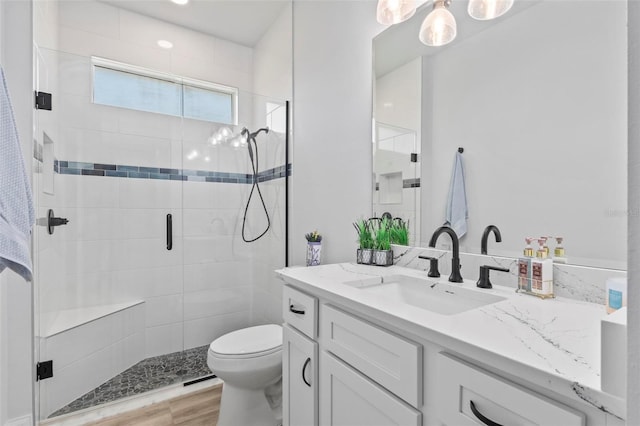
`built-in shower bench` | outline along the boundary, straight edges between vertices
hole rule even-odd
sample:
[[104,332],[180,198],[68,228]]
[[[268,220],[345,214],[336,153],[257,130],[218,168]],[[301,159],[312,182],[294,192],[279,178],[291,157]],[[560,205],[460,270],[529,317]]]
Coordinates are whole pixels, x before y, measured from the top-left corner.
[[39,331],[40,359],[36,362],[53,361],[53,377],[38,381],[42,398],[40,402],[41,415],[47,416],[145,358],[145,303],[141,299],[129,302],[55,311],[41,314]]

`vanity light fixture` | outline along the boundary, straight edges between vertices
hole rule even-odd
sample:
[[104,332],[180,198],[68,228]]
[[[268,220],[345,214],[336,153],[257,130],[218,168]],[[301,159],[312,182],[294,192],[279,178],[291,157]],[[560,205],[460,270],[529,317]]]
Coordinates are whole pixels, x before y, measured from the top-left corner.
[[379,0],[377,4],[377,10],[376,12],[377,20],[380,24],[389,25],[400,23],[412,17],[416,11],[416,0]]
[[[433,0],[433,9],[427,16],[420,27],[419,38],[422,43],[429,46],[443,46],[454,40],[457,34],[457,26],[455,16],[448,10],[452,0]],[[377,21],[384,25],[393,25],[404,21],[412,17],[416,11],[416,0],[378,0],[376,13]],[[470,16],[478,20],[490,20],[502,16],[513,6],[514,0],[469,0],[467,9]]]
[[442,46],[447,44],[455,39],[457,32],[457,27],[455,19],[452,13],[448,10],[451,0],[435,0],[432,11],[426,17],[421,26],[419,34],[419,38],[422,43],[429,46]]
[[190,1],[188,0],[172,0],[170,1],[178,5],[185,5]]
[[496,18],[506,13],[513,6],[514,0],[469,0],[468,7],[468,12],[471,17],[478,20],[488,20]]

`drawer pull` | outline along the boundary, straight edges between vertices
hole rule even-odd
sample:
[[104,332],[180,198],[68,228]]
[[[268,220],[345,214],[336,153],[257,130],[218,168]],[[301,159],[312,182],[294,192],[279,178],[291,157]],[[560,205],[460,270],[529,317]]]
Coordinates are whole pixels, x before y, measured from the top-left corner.
[[474,415],[484,424],[488,426],[503,426],[491,420],[486,417],[479,412],[475,406],[474,402],[470,399],[470,408]]
[[305,384],[309,387],[311,387],[311,383],[306,379],[305,372],[307,367],[310,363],[311,362],[311,358],[307,358],[303,366],[302,371],[302,378]]
[[305,314],[305,312],[304,310],[300,310],[295,308],[294,305],[290,305],[289,310],[293,313],[303,315]]

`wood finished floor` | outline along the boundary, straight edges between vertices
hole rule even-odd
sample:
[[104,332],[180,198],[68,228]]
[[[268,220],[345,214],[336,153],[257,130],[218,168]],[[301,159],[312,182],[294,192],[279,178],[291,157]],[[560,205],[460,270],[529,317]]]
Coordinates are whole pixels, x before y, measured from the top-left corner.
[[122,426],[126,425],[143,426],[216,426],[218,418],[222,388],[222,384],[211,387],[135,410],[87,424],[91,426]]

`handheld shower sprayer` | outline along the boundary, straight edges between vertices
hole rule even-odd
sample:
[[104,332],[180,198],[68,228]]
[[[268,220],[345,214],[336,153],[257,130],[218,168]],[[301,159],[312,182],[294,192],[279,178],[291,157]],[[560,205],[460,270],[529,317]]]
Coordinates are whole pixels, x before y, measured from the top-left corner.
[[[242,226],[242,237],[244,242],[254,242],[266,234],[270,227],[270,218],[259,186],[258,177],[258,152],[256,138],[261,132],[269,133],[269,128],[267,127],[258,129],[258,130],[252,133],[245,126],[241,132],[241,136],[246,138],[248,150],[252,168],[253,175],[252,180],[253,181],[252,186],[245,209]],[[248,239],[245,234],[245,228],[249,206],[255,189],[257,190],[267,221],[267,225],[263,232],[256,237],[251,239]],[[255,147],[255,162],[254,159],[254,149]],[[254,147],[251,147],[253,142]]]

